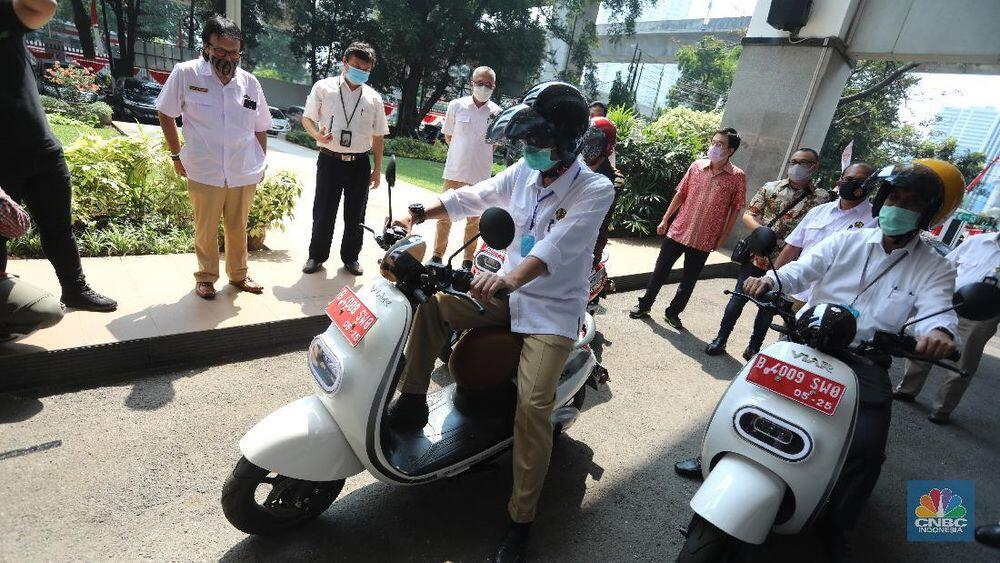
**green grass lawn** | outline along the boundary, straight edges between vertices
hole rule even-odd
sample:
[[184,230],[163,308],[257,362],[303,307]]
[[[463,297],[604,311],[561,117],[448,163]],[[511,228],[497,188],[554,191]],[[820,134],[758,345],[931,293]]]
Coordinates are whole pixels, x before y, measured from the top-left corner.
[[101,137],[108,138],[119,136],[118,131],[110,127],[94,128],[88,126],[80,127],[70,125],[56,124],[49,124],[54,134],[64,146],[68,146],[80,137],[88,135],[97,135]]
[[[397,156],[397,179],[438,193],[442,191],[444,163]],[[493,173],[498,173],[505,168],[500,165],[494,164]],[[383,171],[389,160],[386,156],[383,160]]]

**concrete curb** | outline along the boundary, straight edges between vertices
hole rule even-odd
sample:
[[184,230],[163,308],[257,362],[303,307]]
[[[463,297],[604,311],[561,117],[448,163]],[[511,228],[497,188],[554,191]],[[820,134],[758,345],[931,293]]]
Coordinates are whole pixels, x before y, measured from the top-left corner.
[[[33,353],[0,358],[0,392],[41,392],[90,387],[126,380],[137,371],[151,374],[170,369],[202,366],[269,355],[280,349],[305,348],[314,336],[326,330],[329,320],[324,314],[301,318],[125,341],[98,345]],[[612,277],[618,293],[644,288],[651,273],[643,273]],[[723,277],[736,277],[738,267],[735,263],[707,264],[698,279],[711,279]],[[682,270],[676,269],[671,272],[667,283],[678,283]]]

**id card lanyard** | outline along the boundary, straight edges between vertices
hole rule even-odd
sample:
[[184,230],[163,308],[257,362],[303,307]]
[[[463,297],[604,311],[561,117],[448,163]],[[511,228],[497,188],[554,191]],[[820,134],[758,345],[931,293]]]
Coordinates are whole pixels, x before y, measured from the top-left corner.
[[[533,209],[528,230],[522,237],[521,246],[521,258],[525,257],[529,254],[535,243],[536,239],[533,233],[536,224],[537,216],[541,203],[555,194],[554,190],[547,193],[539,198],[536,194],[536,204]],[[575,182],[580,173],[579,168],[571,181],[571,185]]]
[[[344,147],[349,147],[351,143],[352,132],[350,130],[351,123],[356,113],[361,100],[363,96],[363,86],[358,87],[360,91],[358,98],[350,116],[348,117],[343,95],[343,86],[342,84],[338,91],[346,123],[345,130],[341,134],[340,145]],[[331,115],[331,122],[330,129],[332,132],[333,124],[333,119]]]
[[[901,256],[894,261],[865,286],[856,296],[848,307],[857,318],[860,314],[854,306],[862,295],[866,292],[883,277],[909,255],[909,251],[905,250]],[[874,247],[870,247],[868,252],[866,258],[859,284],[863,284],[867,273],[867,270]]]

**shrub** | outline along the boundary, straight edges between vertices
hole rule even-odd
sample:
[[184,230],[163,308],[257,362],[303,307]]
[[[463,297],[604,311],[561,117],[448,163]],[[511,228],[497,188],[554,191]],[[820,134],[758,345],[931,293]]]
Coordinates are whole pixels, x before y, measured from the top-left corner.
[[262,237],[266,229],[276,227],[284,230],[284,225],[280,222],[286,217],[292,217],[295,204],[303,189],[303,185],[295,173],[287,171],[280,171],[265,178],[257,187],[253,203],[250,209],[247,226],[248,237]]
[[675,191],[677,185],[691,163],[705,152],[711,134],[719,125],[722,116],[716,112],[702,112],[683,107],[669,109],[653,123],[645,125],[626,115],[621,115],[627,134],[619,143],[616,149],[617,166],[625,177],[625,183],[619,194],[611,225],[612,232],[617,235],[652,235]]
[[445,163],[447,156],[447,145],[441,143],[431,144],[417,139],[405,137],[398,137],[385,140],[385,153],[403,157]]
[[303,146],[315,150],[318,148],[315,140],[307,133],[301,129],[295,129],[286,133],[285,139],[289,142]]
[[64,114],[69,112],[70,108],[69,104],[65,101],[60,99],[45,95],[40,95],[41,104],[46,114]]
[[99,91],[99,87],[96,83],[96,76],[89,68],[78,65],[74,60],[67,66],[62,66],[57,60],[45,73],[44,80],[55,85],[60,96],[71,102],[78,101],[86,94]]
[[83,103],[69,103],[60,99],[42,95],[40,97],[42,106],[46,114],[51,116],[62,115],[73,118],[82,124],[94,127],[111,125],[113,114],[111,106],[103,102]]

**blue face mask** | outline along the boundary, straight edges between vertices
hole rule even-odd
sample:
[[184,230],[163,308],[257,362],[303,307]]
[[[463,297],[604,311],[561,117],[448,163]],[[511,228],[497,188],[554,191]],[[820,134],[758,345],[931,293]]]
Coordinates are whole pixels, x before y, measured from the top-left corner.
[[368,80],[370,75],[370,71],[364,71],[349,65],[345,65],[347,79],[351,82],[358,85],[365,84]]
[[899,207],[883,205],[880,210],[879,215],[879,225],[884,234],[891,236],[897,236],[906,234],[917,229],[920,213]]
[[526,164],[531,168],[538,171],[545,171],[554,167],[559,162],[551,158],[551,148],[541,148],[525,144],[523,156]]

